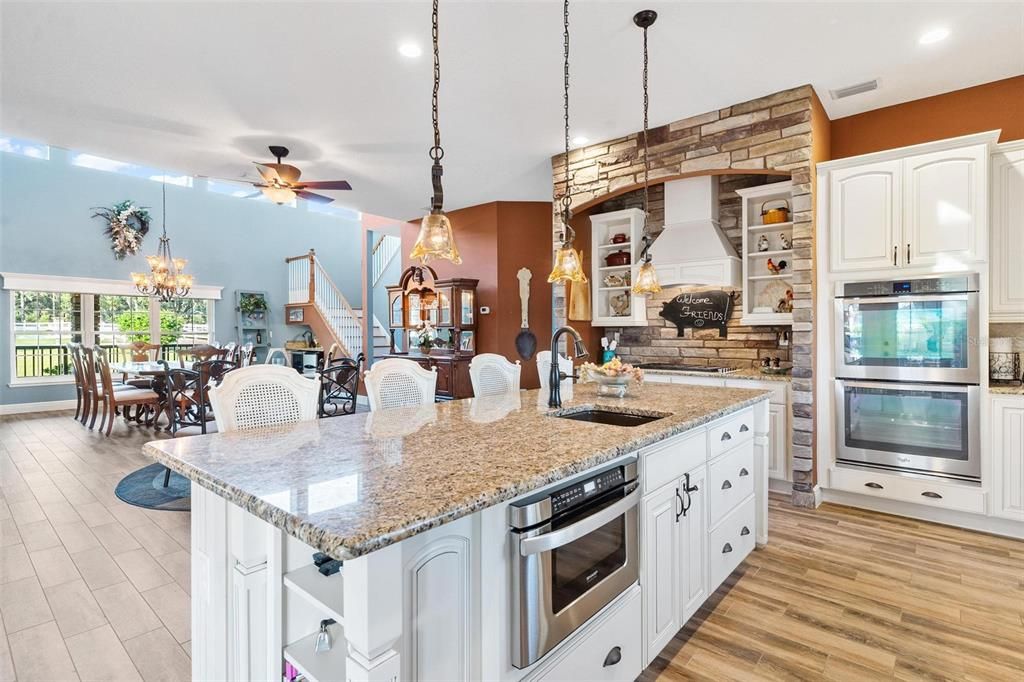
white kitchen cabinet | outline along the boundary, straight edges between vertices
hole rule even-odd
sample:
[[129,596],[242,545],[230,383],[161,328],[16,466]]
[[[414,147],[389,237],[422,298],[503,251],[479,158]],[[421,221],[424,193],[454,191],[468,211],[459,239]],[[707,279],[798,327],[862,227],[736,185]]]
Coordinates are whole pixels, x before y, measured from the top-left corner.
[[1024,397],[996,395],[991,398],[991,413],[992,424],[991,441],[993,474],[992,479],[992,515],[1020,521],[1024,521]]
[[897,243],[902,232],[901,189],[901,161],[893,160],[834,170],[830,175],[829,186],[831,203],[830,208],[830,223],[832,227],[831,254],[831,268],[833,272],[880,269],[895,266],[897,262]]
[[989,150],[999,134],[991,132],[827,162],[818,165],[818,187],[828,187],[821,213],[827,215],[830,273],[913,269],[954,270],[987,259]]
[[679,508],[678,482],[671,482],[643,499],[641,505],[641,534],[644,539],[643,596],[645,604],[645,641],[647,645],[646,661],[653,660],[682,626],[679,604],[680,583],[678,562],[681,536],[677,515]]
[[708,512],[707,503],[708,495],[706,467],[702,466],[689,472],[679,484],[680,495],[686,500],[686,510],[679,518],[678,561],[679,575],[678,579],[680,606],[680,624],[683,625],[693,616],[709,595],[708,562]]
[[989,160],[988,146],[983,144],[913,156],[903,160],[903,240],[899,244],[903,253],[902,264],[906,266],[937,265],[943,269],[966,262],[986,260],[985,231],[987,224],[987,172]]
[[990,303],[990,322],[1024,322],[1024,268],[1021,263],[1024,256],[1024,140],[998,146],[992,156],[991,181],[990,234],[991,238]]

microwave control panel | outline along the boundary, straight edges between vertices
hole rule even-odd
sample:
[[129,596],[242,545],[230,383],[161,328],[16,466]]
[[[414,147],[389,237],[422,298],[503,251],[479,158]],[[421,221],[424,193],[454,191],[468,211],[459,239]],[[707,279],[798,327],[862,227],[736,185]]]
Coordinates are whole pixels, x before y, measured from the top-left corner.
[[978,290],[976,274],[950,277],[882,281],[848,282],[843,284],[840,297],[872,297],[969,292]]
[[552,512],[556,514],[578,505],[591,498],[616,487],[621,487],[624,483],[623,469],[619,467],[600,474],[592,478],[587,479],[569,487],[562,489],[551,495]]

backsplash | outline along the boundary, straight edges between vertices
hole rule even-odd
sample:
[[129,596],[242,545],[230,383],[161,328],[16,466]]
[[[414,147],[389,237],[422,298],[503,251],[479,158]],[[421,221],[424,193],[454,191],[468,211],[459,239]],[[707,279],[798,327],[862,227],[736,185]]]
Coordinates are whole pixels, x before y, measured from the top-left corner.
[[[740,321],[743,308],[741,291],[736,290],[732,311],[727,324],[727,338],[720,338],[717,330],[686,329],[681,338],[675,325],[659,316],[663,303],[683,292],[721,290],[721,287],[671,287],[647,299],[647,327],[606,328],[607,335],[620,334],[618,354],[625,362],[683,362],[687,364],[746,368],[759,366],[762,358],[779,357],[783,365],[789,365],[791,344],[780,347],[781,334],[792,331],[789,326],[744,326]],[[764,176],[742,175],[728,175],[719,177],[719,224],[739,256],[741,249],[741,200],[734,190],[764,184],[778,179]],[[604,213],[627,208],[642,208],[642,191],[636,191],[625,194],[603,203],[595,213]],[[652,223],[661,225],[664,213],[663,184],[651,188],[650,209]]]

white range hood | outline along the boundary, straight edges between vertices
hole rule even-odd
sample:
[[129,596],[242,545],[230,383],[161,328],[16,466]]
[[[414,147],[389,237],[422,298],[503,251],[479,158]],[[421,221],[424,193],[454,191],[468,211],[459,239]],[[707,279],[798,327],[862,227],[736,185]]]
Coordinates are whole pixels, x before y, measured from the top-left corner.
[[668,182],[664,184],[665,204],[665,227],[652,245],[650,250],[659,282],[662,287],[684,285],[709,285],[741,289],[741,262],[732,246],[721,230],[718,221],[718,176],[701,176]]

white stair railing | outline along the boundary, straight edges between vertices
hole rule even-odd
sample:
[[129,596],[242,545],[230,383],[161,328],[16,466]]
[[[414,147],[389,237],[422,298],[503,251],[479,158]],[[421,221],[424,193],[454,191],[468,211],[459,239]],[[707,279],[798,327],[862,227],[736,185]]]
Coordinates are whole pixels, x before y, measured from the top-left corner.
[[372,253],[372,263],[371,267],[372,285],[376,286],[388,266],[395,257],[399,251],[401,246],[401,238],[389,235],[382,235],[373,248]]
[[355,357],[363,350],[363,328],[360,318],[331,279],[311,250],[308,255],[287,259],[289,270],[289,303],[313,303],[330,328],[344,347],[344,351],[351,357]]

